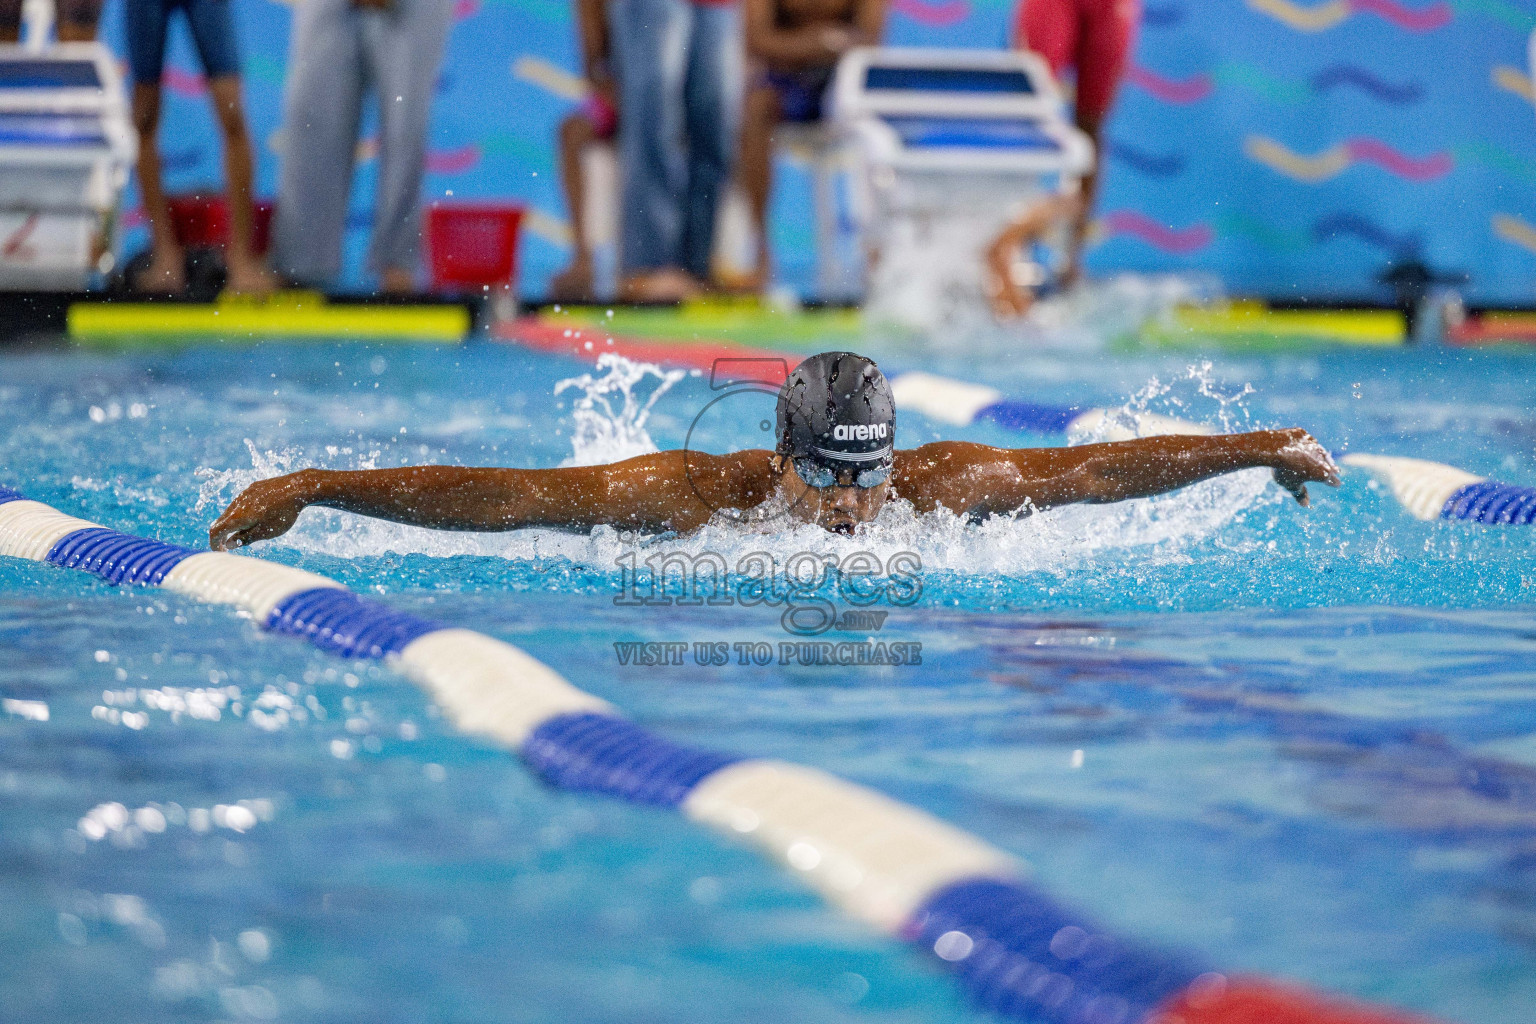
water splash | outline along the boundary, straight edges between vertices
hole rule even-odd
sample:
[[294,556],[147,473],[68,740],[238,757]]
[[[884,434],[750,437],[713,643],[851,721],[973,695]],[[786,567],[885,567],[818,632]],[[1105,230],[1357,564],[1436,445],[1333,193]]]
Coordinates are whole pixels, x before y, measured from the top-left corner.
[[[664,370],[653,364],[633,361],[614,353],[605,353],[598,358],[597,375],[587,374],[559,381],[553,390],[556,396],[573,387],[581,392],[571,405],[574,428],[572,435],[572,455],[562,462],[561,466],[586,466],[618,461],[659,450],[645,427],[656,402],[687,374],[683,370]],[[645,385],[650,379],[656,382],[647,389]]]
[[1210,428],[1211,433],[1234,433],[1256,429],[1247,400],[1256,391],[1249,382],[1236,387],[1221,383],[1211,360],[1202,360],[1187,367],[1182,376],[1166,382],[1154,375],[1122,405],[1108,410],[1103,418],[1069,434],[1069,445],[1189,431],[1170,429],[1179,421]]
[[989,219],[951,217],[943,223],[900,223],[883,233],[880,262],[872,269],[864,320],[877,332],[895,334],[916,350],[963,350],[982,356],[1015,354],[1022,343],[1032,349],[1098,351],[1115,342],[1136,340],[1146,325],[1170,321],[1178,305],[1215,301],[1222,294],[1219,280],[1201,274],[1121,274],[1040,297],[1024,318],[999,323],[986,296],[983,254],[998,226]]
[[1097,349],[1116,341],[1136,339],[1148,324],[1172,321],[1174,310],[1181,305],[1214,301],[1222,294],[1219,280],[1199,274],[1152,275],[1128,273],[1089,282],[1079,287],[1040,299],[1032,308],[1028,317],[1016,324],[992,324],[989,332],[997,344],[1017,346],[1021,339],[1044,348]]

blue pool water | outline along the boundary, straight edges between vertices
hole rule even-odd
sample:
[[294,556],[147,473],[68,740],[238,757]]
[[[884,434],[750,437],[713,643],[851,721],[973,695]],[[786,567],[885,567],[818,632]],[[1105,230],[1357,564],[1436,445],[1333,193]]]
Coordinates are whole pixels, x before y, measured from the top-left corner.
[[[691,538],[437,534],[311,510],[292,534],[251,552],[329,575],[402,609],[511,640],[663,735],[708,747],[815,764],[923,807],[1028,860],[1040,884],[1116,928],[1237,970],[1278,975],[1467,1022],[1527,1022],[1536,999],[1536,621],[1536,533],[1415,519],[1355,471],[1302,510],[1253,472],[1150,501],[971,527],[894,510],[857,539],[712,527]],[[670,815],[546,789],[507,753],[448,729],[422,693],[384,667],[342,662],[170,593],[109,587],[80,574],[4,560],[0,576],[0,698],[0,764],[0,1003],[5,1021],[150,1020],[413,1021],[982,1021],[932,959],[841,918],[769,864]],[[431,461],[550,466],[617,455],[647,443],[623,421],[574,409],[592,388],[555,386],[593,367],[482,343],[459,350],[351,345],[138,354],[10,353],[0,358],[0,482],[111,527],[199,547],[220,507],[249,479],[305,465],[351,468]],[[1212,357],[1013,354],[986,382],[1041,403],[1136,406],[1233,427],[1303,424],[1332,449],[1423,457],[1520,484],[1536,484],[1529,363],[1517,355],[1409,352]],[[778,608],[616,606],[626,556],[850,554],[862,549],[882,562],[909,551],[922,565],[916,603],[890,606],[878,638],[922,644],[921,666],[621,666],[615,642],[772,643],[787,639]],[[643,427],[660,447],[761,445],[762,396],[722,412],[704,379],[682,378],[657,398]],[[1001,444],[1062,443],[984,425],[956,429],[909,416],[899,423],[904,444],[951,436]],[[978,379],[965,357],[893,353],[887,362]]]

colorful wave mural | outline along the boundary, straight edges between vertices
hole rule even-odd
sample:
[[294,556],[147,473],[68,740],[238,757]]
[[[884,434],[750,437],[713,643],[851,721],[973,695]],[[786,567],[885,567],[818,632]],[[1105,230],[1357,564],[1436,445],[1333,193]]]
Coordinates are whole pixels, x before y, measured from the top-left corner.
[[1146,215],[1134,210],[1116,210],[1103,215],[1099,223],[1103,235],[1125,234],[1135,237],[1164,252],[1181,255],[1192,253],[1209,246],[1215,236],[1211,227],[1204,224],[1196,224],[1180,229],[1168,227]]
[[[1139,211],[1115,210],[1095,221],[1093,234],[1100,245],[1118,236],[1127,236],[1165,254],[1183,257],[1201,251],[1219,240],[1232,240],[1250,244],[1270,253],[1298,253],[1343,240],[1355,240],[1390,258],[1418,258],[1423,238],[1415,232],[1396,232],[1360,214],[1339,212],[1322,217],[1307,228],[1277,226],[1240,215],[1225,215],[1210,223],[1198,223],[1179,228],[1170,227]],[[1495,230],[1513,237],[1523,230],[1496,219]],[[1536,252],[1536,228],[1523,227],[1531,249]]]
[[1106,139],[1104,143],[1105,154],[1110,160],[1125,164],[1142,174],[1162,178],[1177,176],[1185,170],[1186,160],[1180,153],[1158,154],[1143,150],[1131,144],[1118,141],[1114,139]]
[[955,25],[965,20],[972,13],[968,0],[895,0],[891,0],[890,10],[923,26],[945,28]]
[[1495,214],[1491,219],[1491,224],[1494,234],[1500,238],[1536,255],[1536,228],[1520,218],[1505,214]]
[[1133,64],[1126,72],[1126,83],[1139,87],[1164,102],[1175,104],[1184,104],[1197,102],[1210,96],[1214,87],[1213,78],[1207,74],[1199,74],[1182,79],[1168,78],[1141,66]]
[[1492,68],[1491,75],[1494,86],[1512,93],[1529,102],[1536,103],[1536,88],[1530,76],[1518,69],[1502,65]]
[[1248,0],[1251,7],[1268,15],[1297,31],[1313,33],[1328,31],[1358,14],[1373,14],[1406,31],[1422,33],[1442,28],[1452,20],[1453,11],[1449,4],[1440,1],[1418,9],[1389,0],[1328,0],[1324,3],[1308,6],[1285,0]]
[[[1536,301],[1536,90],[1529,73],[1525,39],[1536,24],[1535,0],[1144,0],[1141,32],[1105,136],[1100,225],[1105,241],[1088,258],[1091,272],[1196,270],[1218,274],[1239,294],[1371,293],[1386,263],[1410,252],[1434,267],[1470,271],[1474,299]],[[555,133],[560,120],[585,96],[570,0],[455,0],[455,20],[434,106],[425,192],[432,198],[512,197],[528,206],[521,260],[524,292],[536,297],[569,256],[568,218],[556,173]],[[281,157],[281,108],[293,7],[277,0],[234,0],[249,121],[261,147],[257,190],[272,194]],[[173,189],[207,188],[221,180],[220,149],[195,51],[179,31],[170,42],[164,127],[166,179]],[[897,45],[996,47],[1009,38],[1018,0],[893,0],[887,38]],[[784,283],[814,295],[815,263],[810,179],[804,168],[786,161],[779,170],[773,210],[776,266]],[[363,142],[346,247],[350,278],[361,283],[377,145]],[[103,37],[122,53],[121,5],[106,5]],[[144,244],[143,227],[126,217],[130,247]]]
[[1435,153],[1423,158],[1411,158],[1379,140],[1370,138],[1355,138],[1309,157],[1296,154],[1279,143],[1261,136],[1249,136],[1244,145],[1244,152],[1251,159],[1295,180],[1311,183],[1323,182],[1334,177],[1360,162],[1370,162],[1393,174],[1411,181],[1427,181],[1449,174],[1455,164],[1450,153]]
[[[1249,89],[1273,101],[1291,104],[1307,102],[1317,95],[1348,87],[1389,105],[1404,106],[1416,103],[1424,97],[1423,85],[1415,81],[1393,82],[1378,76],[1368,69],[1347,63],[1332,64],[1318,71],[1305,83],[1272,76],[1250,63],[1221,64],[1211,72],[1175,79],[1135,64],[1126,71],[1126,82],[1143,90],[1163,102],[1178,105],[1200,102],[1210,97],[1218,86],[1232,86]],[[1506,76],[1498,83],[1515,92],[1521,87]],[[1529,80],[1521,78],[1529,92]]]

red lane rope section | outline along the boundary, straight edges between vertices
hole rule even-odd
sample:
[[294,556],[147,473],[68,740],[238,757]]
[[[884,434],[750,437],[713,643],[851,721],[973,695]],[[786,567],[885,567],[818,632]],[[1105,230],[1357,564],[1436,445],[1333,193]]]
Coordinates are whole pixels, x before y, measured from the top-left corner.
[[1164,1006],[1150,1018],[1148,1024],[1434,1024],[1430,1018],[1307,991],[1301,988],[1250,978],[1240,978],[1215,986],[1194,986]]
[[605,352],[613,352],[635,361],[650,362],[666,367],[713,371],[718,361],[760,360],[781,363],[789,369],[802,361],[803,355],[741,345],[721,340],[690,340],[646,338],[610,334],[602,329],[552,323],[533,316],[498,324],[492,330],[492,337],[538,351],[591,360]]

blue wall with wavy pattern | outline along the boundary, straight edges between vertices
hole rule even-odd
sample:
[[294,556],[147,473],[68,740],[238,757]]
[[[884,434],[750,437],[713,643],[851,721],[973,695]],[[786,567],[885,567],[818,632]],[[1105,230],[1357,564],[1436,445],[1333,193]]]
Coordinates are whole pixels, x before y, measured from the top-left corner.
[[[1089,263],[1097,271],[1194,269],[1219,273],[1233,290],[1273,294],[1365,294],[1389,259],[1414,254],[1439,269],[1468,272],[1475,297],[1508,301],[1536,299],[1536,116],[1525,58],[1526,38],[1536,21],[1536,0],[1148,0],[1137,52],[1107,134],[1099,240]],[[523,248],[525,294],[536,295],[567,255],[558,241],[565,214],[555,174],[553,131],[572,103],[513,70],[526,57],[572,71],[578,66],[568,4],[555,0],[460,0],[432,125],[429,196],[515,196],[539,212]],[[290,10],[271,0],[235,0],[251,119],[260,152],[259,189],[271,193],[278,161],[270,141],[278,126]],[[171,53],[163,145],[171,187],[189,188],[219,180],[217,141],[186,35],[178,23]],[[897,44],[1002,46],[1012,14],[1008,0],[893,0],[889,39]],[[782,276],[801,285],[811,280],[809,185],[803,174],[786,166],[776,198],[773,230]],[[355,275],[371,208],[371,161],[359,168],[348,249]],[[120,12],[114,4],[103,26],[104,39],[121,48]],[[140,226],[130,232],[129,247],[144,244]]]

